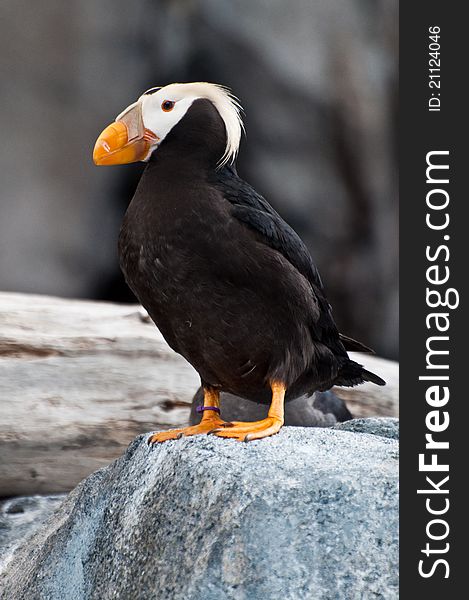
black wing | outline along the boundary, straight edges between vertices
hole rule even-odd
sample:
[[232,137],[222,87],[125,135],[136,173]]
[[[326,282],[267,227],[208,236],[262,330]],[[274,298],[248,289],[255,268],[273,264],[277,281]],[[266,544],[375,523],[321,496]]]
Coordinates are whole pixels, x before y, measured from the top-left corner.
[[234,167],[228,165],[216,173],[216,184],[222,192],[225,199],[232,203],[232,215],[257,232],[262,238],[265,244],[280,252],[310,283],[320,308],[320,316],[318,321],[312,325],[312,332],[315,338],[323,343],[339,354],[345,354],[345,349],[340,339],[338,331],[332,316],[332,310],[325,296],[322,282],[318,271],[306,246],[298,235],[280,216],[263,197],[259,194],[246,182],[239,178]]
[[262,235],[266,244],[278,251],[312,284],[322,290],[323,286],[319,273],[306,246],[298,235],[260,194],[246,182],[239,178],[233,166],[226,166],[217,173],[217,183],[224,196],[232,205],[232,215]]

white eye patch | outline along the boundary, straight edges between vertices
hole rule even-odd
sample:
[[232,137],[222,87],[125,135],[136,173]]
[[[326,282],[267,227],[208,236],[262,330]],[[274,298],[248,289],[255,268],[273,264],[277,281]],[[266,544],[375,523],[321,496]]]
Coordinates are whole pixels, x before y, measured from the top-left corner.
[[[169,96],[163,89],[150,95],[145,95],[140,98],[144,126],[153,132],[162,141],[175,126],[185,115],[193,102],[196,98],[195,96],[182,98],[178,98],[173,95]],[[174,106],[169,111],[163,108],[165,102],[174,102]]]

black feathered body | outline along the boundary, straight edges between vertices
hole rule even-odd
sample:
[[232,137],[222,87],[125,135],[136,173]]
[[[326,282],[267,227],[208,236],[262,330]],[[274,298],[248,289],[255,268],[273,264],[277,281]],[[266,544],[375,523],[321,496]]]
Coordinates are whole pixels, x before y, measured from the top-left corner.
[[125,217],[119,240],[120,264],[128,283],[171,347],[187,359],[200,374],[202,383],[258,402],[269,403],[271,398],[269,382],[276,379],[287,385],[287,400],[308,392],[328,389],[333,385],[354,385],[365,380],[367,372],[349,359],[331,315],[318,274],[304,245],[296,234],[263,199],[229,167],[217,170],[216,161],[223,152],[224,138],[223,123],[214,107],[208,101],[196,101],[148,163]]

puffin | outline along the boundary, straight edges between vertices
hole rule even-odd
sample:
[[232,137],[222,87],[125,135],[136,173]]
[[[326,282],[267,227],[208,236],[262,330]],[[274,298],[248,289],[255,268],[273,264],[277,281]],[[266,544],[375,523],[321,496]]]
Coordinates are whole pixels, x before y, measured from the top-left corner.
[[[305,244],[262,195],[238,175],[235,163],[244,129],[240,102],[228,88],[211,82],[175,83],[147,90],[102,131],[94,145],[93,158],[95,165],[119,165],[142,161],[147,163],[125,215],[118,239],[119,262],[126,281],[170,346],[193,366],[200,376],[203,398],[199,424],[155,433],[148,439],[151,445],[188,436],[206,434],[246,442],[274,435],[284,426],[284,402],[336,386],[353,386],[366,382],[384,386],[384,380],[347,356],[349,351],[370,351],[364,344],[339,333],[317,269]],[[220,406],[221,391],[268,406],[266,418],[253,422],[223,421]]]

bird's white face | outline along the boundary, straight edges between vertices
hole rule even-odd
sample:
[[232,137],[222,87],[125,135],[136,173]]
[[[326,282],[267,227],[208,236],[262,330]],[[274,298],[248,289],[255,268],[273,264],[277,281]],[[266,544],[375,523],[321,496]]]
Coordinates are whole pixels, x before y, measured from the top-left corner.
[[238,150],[242,126],[239,103],[223,88],[211,83],[191,83],[189,84],[173,84],[160,88],[153,88],[149,90],[117,116],[115,121],[102,132],[95,145],[93,156],[95,164],[100,165],[124,164],[139,161],[147,161],[153,152],[163,141],[169,133],[188,111],[193,102],[199,98],[206,98],[212,101],[224,121],[227,135],[227,143],[224,157],[220,157],[223,164],[233,158]]
[[141,96],[140,101],[142,104],[142,112],[143,120],[146,126],[157,135],[160,141],[164,140],[167,135],[173,128],[184,116],[192,104],[197,98],[197,96],[189,93],[184,95],[183,90],[173,89],[169,86],[151,94],[147,93]]

